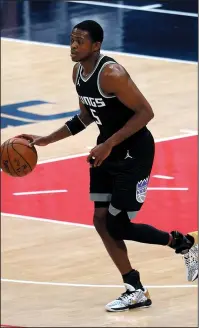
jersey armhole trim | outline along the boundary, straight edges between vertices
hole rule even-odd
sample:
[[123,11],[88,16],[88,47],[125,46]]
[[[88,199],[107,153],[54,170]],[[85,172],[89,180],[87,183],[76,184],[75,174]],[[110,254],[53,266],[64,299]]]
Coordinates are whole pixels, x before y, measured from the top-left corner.
[[102,90],[100,86],[100,82],[99,81],[101,72],[106,65],[111,64],[116,64],[116,62],[112,61],[108,61],[104,63],[101,68],[98,74],[97,81],[97,85],[99,93],[105,98],[113,98],[117,97],[114,95],[110,96],[112,95],[106,95]]
[[79,76],[80,67],[81,67],[80,63],[78,63],[78,67],[76,76],[75,81],[75,85],[77,85],[78,76]]

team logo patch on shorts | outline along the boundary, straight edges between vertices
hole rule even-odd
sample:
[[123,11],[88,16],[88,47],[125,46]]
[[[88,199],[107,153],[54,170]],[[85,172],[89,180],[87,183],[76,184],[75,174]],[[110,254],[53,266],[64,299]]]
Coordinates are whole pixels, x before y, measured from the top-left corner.
[[148,176],[147,178],[138,182],[136,186],[136,198],[137,202],[142,203],[144,202],[146,197],[147,189],[149,178]]

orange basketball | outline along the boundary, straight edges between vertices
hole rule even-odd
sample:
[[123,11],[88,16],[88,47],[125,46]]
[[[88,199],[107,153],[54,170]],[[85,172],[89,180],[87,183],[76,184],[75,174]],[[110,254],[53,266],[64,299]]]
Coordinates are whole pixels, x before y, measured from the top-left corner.
[[1,169],[6,173],[14,177],[21,177],[25,176],[31,172],[35,167],[37,163],[38,156],[35,147],[29,147],[29,141],[25,139],[15,137],[17,138],[12,138],[4,142],[1,146]]

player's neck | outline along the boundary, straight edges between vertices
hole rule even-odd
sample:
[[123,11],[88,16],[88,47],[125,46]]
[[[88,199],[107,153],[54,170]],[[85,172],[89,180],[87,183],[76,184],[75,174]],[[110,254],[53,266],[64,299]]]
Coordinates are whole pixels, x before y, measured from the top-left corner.
[[83,75],[86,76],[90,74],[94,69],[100,56],[101,56],[100,52],[99,52],[95,54],[93,54],[93,56],[86,61],[82,62],[81,61],[81,65],[83,66]]

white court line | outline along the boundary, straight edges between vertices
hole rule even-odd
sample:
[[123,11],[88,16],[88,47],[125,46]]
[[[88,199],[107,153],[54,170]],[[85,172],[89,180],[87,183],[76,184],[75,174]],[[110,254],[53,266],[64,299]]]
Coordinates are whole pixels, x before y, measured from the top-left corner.
[[180,132],[182,133],[191,134],[189,135],[194,135],[198,133],[196,130],[184,129],[180,129]]
[[138,7],[147,10],[145,9],[150,9],[159,8],[163,6],[160,4],[152,4],[150,5],[142,6]]
[[[77,284],[73,283],[49,282],[31,281],[27,280],[23,280],[7,279],[1,278],[2,283],[3,282],[12,283],[27,284],[40,285],[59,286],[79,287],[86,287],[97,288],[124,288],[124,286],[122,285],[112,285],[92,284]],[[145,287],[150,288],[159,289],[178,288],[196,288],[199,286],[195,285],[187,285],[183,284],[185,285],[149,285]]]
[[150,12],[167,14],[184,16],[193,17],[197,17],[199,16],[195,13],[191,13],[178,11],[167,10],[151,8],[146,8],[146,9],[142,7],[134,6],[119,4],[115,4],[98,1],[73,1],[71,0],[67,2],[69,2],[81,4],[92,5],[106,7],[118,8],[125,9],[133,10]]
[[1,216],[9,217],[19,219],[23,219],[33,221],[44,222],[57,224],[61,225],[65,225],[76,226],[81,228],[82,227],[87,228],[94,229],[94,226],[85,224],[76,223],[64,221],[54,220],[54,219],[34,217],[21,215],[16,214],[12,214],[6,213],[1,212]]
[[[41,218],[26,216],[14,214],[5,213],[1,213],[1,215],[18,219],[24,219],[36,221],[46,222],[58,224],[76,226],[81,227],[85,227],[89,228],[94,229],[94,227],[90,225],[75,223],[69,222],[65,222],[51,219],[47,218]],[[68,156],[57,158],[46,160],[39,162],[38,164],[48,163],[55,162],[62,160],[80,157],[87,155],[88,155],[88,153],[84,153],[82,154],[70,155]],[[170,140],[174,140],[189,137],[193,136],[189,134],[188,135],[184,135],[176,136],[165,138],[154,140],[157,142],[164,142]]]
[[[154,56],[138,54],[123,52],[113,51],[101,49],[101,52],[108,55],[122,55],[124,56],[138,58],[156,60],[169,62],[178,63],[182,63],[194,65],[197,65],[198,63],[197,61],[193,61],[176,59],[169,58],[163,57]],[[35,41],[23,40],[11,38],[1,37],[1,40],[11,42],[21,43],[35,45],[50,47],[64,48],[68,49],[71,47],[68,45],[63,45],[44,42]]]
[[[88,156],[89,153],[87,151],[86,153],[82,153],[78,154],[63,156],[64,157],[59,157],[38,161],[37,165],[46,163],[50,163],[59,161],[69,159],[77,158],[81,157]],[[169,137],[162,138],[156,139],[155,138],[155,143],[163,142],[171,140],[175,140],[179,139],[184,138],[195,136],[197,135],[197,132],[192,133],[194,134],[188,134],[180,135]],[[2,169],[1,170],[2,172]]]
[[166,179],[171,180],[169,179],[174,179],[174,177],[161,175],[154,175],[151,177],[162,179]]
[[[64,193],[68,191],[66,190],[49,190],[47,191],[40,191],[24,192],[17,192],[12,194],[16,196],[27,195],[44,194],[55,193]],[[150,187],[146,189],[151,190],[175,190],[184,191],[189,189],[187,188],[177,187],[173,188],[167,187]]]
[[148,187],[147,190],[160,190],[175,191],[188,191],[188,188],[184,187],[170,187],[172,188],[168,187]]
[[[87,156],[89,154],[88,152],[86,153],[77,154],[73,155],[69,155],[61,157],[49,159],[43,160],[38,162],[37,164],[51,163],[54,162],[63,160],[76,158],[81,157]],[[187,134],[175,136],[163,138],[157,139],[155,139],[155,143],[163,142],[171,140],[175,140],[183,138],[190,137],[197,135],[197,132],[193,134]]]
[[64,189],[65,190],[51,190],[39,191],[23,192],[17,192],[12,194],[16,196],[24,195],[28,195],[41,194],[57,193],[64,193],[68,191]]
[[198,133],[196,132],[192,134],[189,133],[187,134],[174,136],[161,138],[155,139],[155,141],[156,143],[161,142],[172,140],[175,140],[188,137],[196,136]]
[[80,154],[70,155],[61,157],[55,158],[44,160],[38,162],[37,165],[40,164],[49,163],[63,160],[77,158],[86,156],[90,153],[82,153]]

